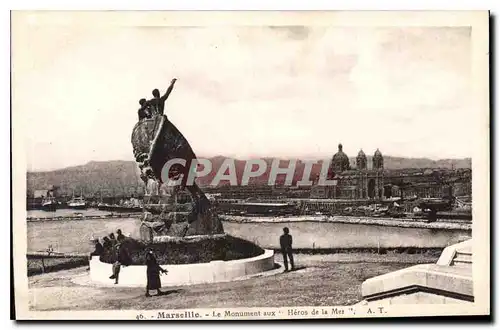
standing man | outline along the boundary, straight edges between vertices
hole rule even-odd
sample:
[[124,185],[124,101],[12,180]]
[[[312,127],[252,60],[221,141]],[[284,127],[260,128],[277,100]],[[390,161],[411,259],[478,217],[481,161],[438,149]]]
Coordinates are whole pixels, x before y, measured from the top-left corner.
[[148,104],[150,104],[155,112],[155,114],[159,114],[163,115],[164,113],[165,102],[169,96],[173,89],[175,83],[177,79],[175,77],[173,80],[172,78],[170,85],[164,95],[160,97],[160,94],[158,89],[154,89],[152,92],[154,98],[148,101]]
[[280,236],[280,244],[281,250],[283,257],[285,269],[285,271],[288,271],[288,263],[287,256],[290,260],[291,268],[291,270],[295,270],[292,249],[292,237],[289,233],[289,230],[286,226],[283,230],[284,234]]

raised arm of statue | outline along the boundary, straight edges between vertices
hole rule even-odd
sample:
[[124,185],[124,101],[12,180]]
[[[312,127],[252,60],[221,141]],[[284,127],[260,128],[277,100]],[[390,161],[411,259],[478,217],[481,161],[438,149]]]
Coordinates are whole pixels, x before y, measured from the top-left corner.
[[177,79],[175,77],[171,82],[169,87],[167,89],[164,95],[160,98],[161,102],[165,102],[167,98],[168,98],[173,89],[175,83]]

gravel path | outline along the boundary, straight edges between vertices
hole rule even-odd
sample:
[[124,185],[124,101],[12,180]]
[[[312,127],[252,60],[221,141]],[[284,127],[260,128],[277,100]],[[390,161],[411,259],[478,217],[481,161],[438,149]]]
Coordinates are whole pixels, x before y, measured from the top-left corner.
[[[375,255],[367,253],[358,253],[354,254],[310,255],[297,254],[295,257],[299,270],[287,273],[281,273],[234,282],[163,288],[168,294],[160,296],[144,297],[144,288],[132,288],[102,287],[90,283],[88,279],[88,270],[84,267],[29,277],[29,293],[30,305],[33,310],[99,310],[122,309],[156,309],[233,307],[282,306],[318,306],[351,305],[361,300],[360,289],[361,283],[368,278],[407,267],[419,263],[432,263],[436,261],[435,256],[398,254],[390,255]],[[276,254],[276,262],[281,263],[281,256]]]

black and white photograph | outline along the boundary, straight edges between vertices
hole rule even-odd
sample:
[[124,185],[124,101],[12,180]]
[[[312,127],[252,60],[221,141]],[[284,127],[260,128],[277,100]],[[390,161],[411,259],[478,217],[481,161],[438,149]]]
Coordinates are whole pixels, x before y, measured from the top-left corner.
[[469,315],[490,315],[489,18],[488,11],[394,12],[320,12],[12,11],[11,20],[13,259],[16,318],[36,320],[215,320],[315,319]]

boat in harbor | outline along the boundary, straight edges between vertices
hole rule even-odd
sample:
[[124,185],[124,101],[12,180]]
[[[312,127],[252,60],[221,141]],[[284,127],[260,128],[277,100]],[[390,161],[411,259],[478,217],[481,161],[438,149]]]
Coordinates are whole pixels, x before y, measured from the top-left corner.
[[98,210],[117,212],[142,212],[143,208],[140,201],[138,199],[132,198],[129,200],[125,200],[127,201],[122,200],[117,204],[112,204],[102,203],[102,202],[97,205]]
[[143,207],[131,206],[109,205],[99,205],[98,208],[100,210],[110,211],[117,212],[141,212],[143,211]]
[[86,200],[82,197],[78,197],[71,199],[67,204],[68,208],[75,209],[86,209],[88,208],[88,204]]
[[41,209],[45,211],[49,211],[52,212],[56,211],[59,206],[59,202],[53,197],[49,197],[42,200]]
[[141,206],[123,205],[108,204],[104,203],[99,203],[97,207],[100,210],[104,211],[121,212],[141,212],[144,210]]

